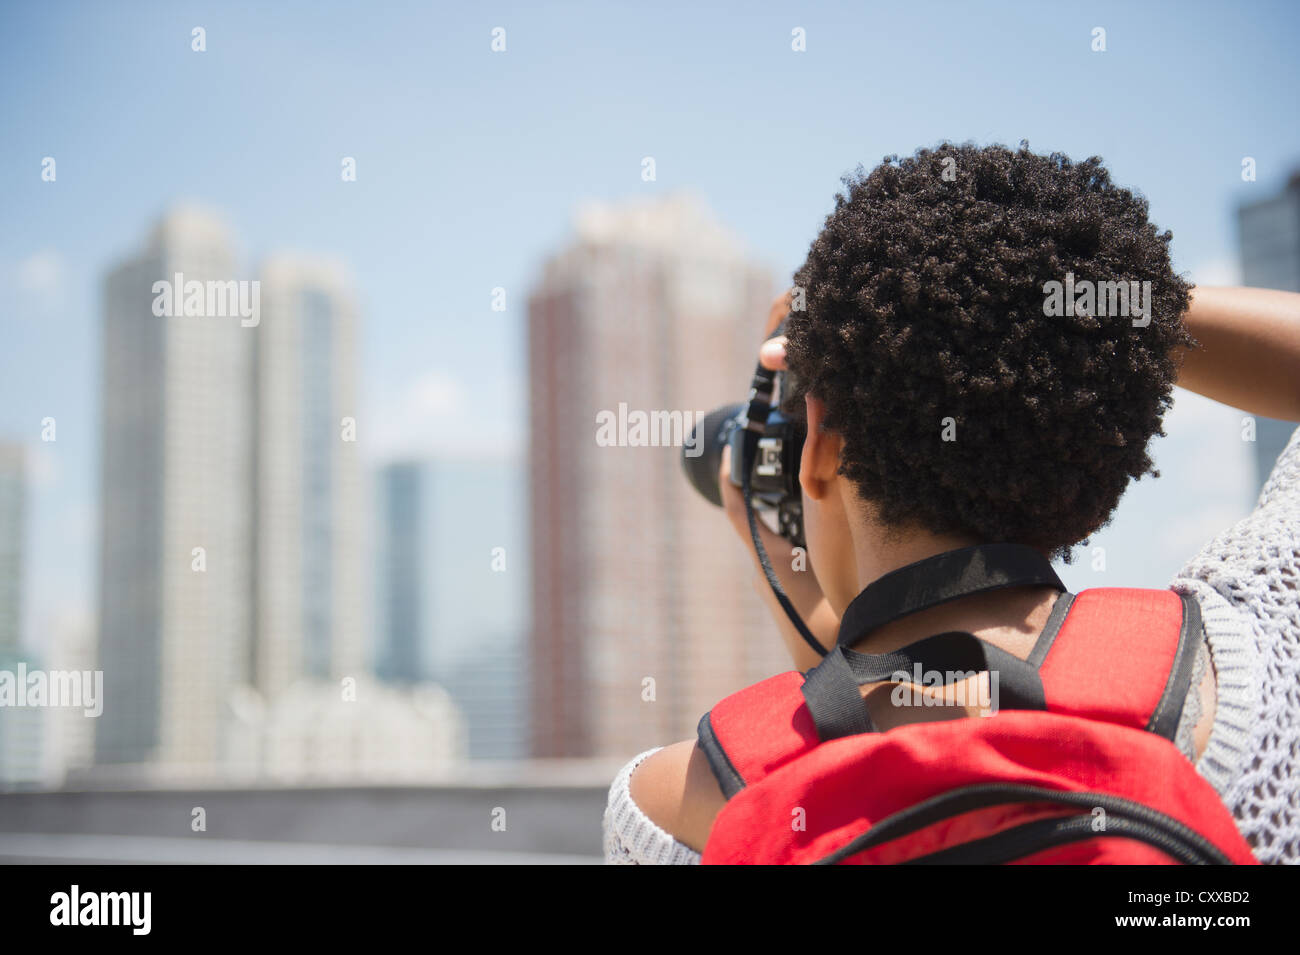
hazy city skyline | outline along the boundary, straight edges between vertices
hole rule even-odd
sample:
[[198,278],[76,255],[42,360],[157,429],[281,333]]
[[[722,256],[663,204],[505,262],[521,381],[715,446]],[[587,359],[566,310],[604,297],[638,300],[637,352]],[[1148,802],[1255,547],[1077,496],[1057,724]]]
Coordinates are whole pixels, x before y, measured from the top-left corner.
[[[0,321],[4,334],[0,436],[30,449],[24,642],[43,648],[60,614],[94,607],[98,449],[98,286],[105,266],[171,202],[189,197],[222,212],[241,242],[240,263],[255,262],[275,247],[347,260],[368,320],[358,342],[360,451],[368,466],[411,453],[523,452],[526,411],[523,332],[526,293],[547,253],[566,239],[572,210],[585,199],[620,200],[694,189],[780,281],[799,264],[845,172],[941,139],[994,141],[1105,159],[1117,182],[1142,187],[1158,225],[1172,230],[1175,266],[1202,283],[1238,281],[1235,211],[1239,203],[1276,193],[1300,157],[1300,130],[1271,118],[1289,114],[1293,78],[1287,46],[1300,17],[1294,4],[1230,13],[1206,4],[1093,4],[1086,13],[1025,2],[988,12],[953,4],[938,34],[925,8],[809,9],[750,4],[744,17],[683,5],[641,9],[577,5],[565,17],[525,5],[505,5],[490,20],[468,13],[445,16],[422,4],[395,4],[384,18],[357,17],[341,3],[234,4],[190,10],[146,1],[128,16],[98,3],[68,3],[54,20],[30,5],[7,8],[0,47],[11,81],[0,90],[0,116],[10,132],[0,162],[6,192],[0,234]],[[1136,555],[1114,573],[1157,586],[1174,557],[1138,558],[1151,534],[1142,523],[1110,551]],[[1222,495],[1247,494],[1250,460],[1239,445],[1215,448],[1229,470]],[[1172,513],[1198,512],[1196,496],[1179,496],[1160,484]],[[1181,460],[1171,438],[1156,444],[1165,475]],[[1108,29],[1108,52],[1092,53],[1090,31],[1100,23]],[[499,23],[508,31],[508,50],[494,55],[489,31]],[[336,64],[330,80],[303,81],[321,61]],[[58,420],[58,442],[39,441],[45,417]],[[790,51],[795,25],[807,30],[807,52]],[[206,52],[190,49],[195,24],[207,30]],[[1255,159],[1258,181],[1241,180],[1246,156]],[[42,180],[43,158],[57,161],[57,180]],[[345,156],[356,162],[356,181],[339,177]],[[656,158],[656,180],[641,179],[645,157]],[[1151,69],[1152,62],[1196,64],[1194,70]],[[495,288],[506,290],[505,311],[491,309]]]
[[[767,318],[799,273],[815,327],[834,301],[915,304],[906,269],[862,276],[845,247],[891,217],[870,186],[898,172],[912,197],[971,197],[945,241],[975,312],[1023,280],[988,263],[1067,271],[1128,332],[1127,260],[1145,257],[1139,303],[1168,303],[1171,273],[1191,285],[1300,290],[1300,2],[495,4],[386,0],[62,0],[0,3],[0,863],[62,865],[69,882],[14,910],[34,926],[105,923],[138,909],[160,937],[203,915],[213,895],[141,869],[139,892],[89,886],[82,865],[688,863],[785,849],[825,862],[830,841],[857,837],[812,812],[793,824],[786,796],[823,808],[858,799],[853,765],[812,755],[767,783],[744,767],[751,738],[700,717],[815,660],[771,612],[741,519],[697,493],[680,446],[693,424],[723,406],[744,406]],[[991,783],[1076,762],[1147,727],[1165,785],[1108,757],[1093,780],[1133,798],[1164,833],[1076,838],[1100,810],[1043,822],[1033,805],[1000,807],[950,831],[944,848],[896,839],[882,856],[940,849],[939,861],[1051,842],[1072,859],[1210,858],[1189,832],[1242,861],[1295,861],[1296,725],[1268,701],[1294,688],[1296,601],[1282,601],[1294,504],[1262,483],[1295,427],[1178,388],[1108,522],[1052,565],[1065,589],[1021,679],[1049,711],[970,724],[1011,760],[971,759]],[[1286,294],[1211,292],[1188,315],[1207,348],[1182,380],[1280,415]],[[1052,354],[1086,366],[1047,383],[1066,417],[1104,391],[1125,433],[1151,423],[1138,335],[1168,341],[1159,318],[1110,343],[1077,311]],[[808,512],[808,542],[789,557],[834,606],[846,605],[854,576],[829,565],[856,548],[856,569],[907,561],[923,532],[864,553],[842,499]],[[1113,605],[1152,620],[1170,616],[1166,653],[1128,654],[1155,716],[1106,698],[1107,661],[1073,681],[1069,645],[1124,623]],[[1009,368],[1030,324],[956,315],[998,391],[1044,409],[1041,367]],[[1049,616],[1044,593],[989,594],[935,612],[1015,652],[1026,622]],[[1032,509],[1012,414],[990,421],[998,442],[982,480]],[[861,759],[943,743],[965,728],[921,713],[880,740],[862,739]],[[988,395],[940,342],[905,369],[946,394]],[[1052,479],[1076,500],[1097,502],[1066,470],[1135,457],[1125,447],[1063,450]],[[871,819],[971,779],[885,781]],[[1014,247],[1038,202],[1061,227],[1026,254]],[[917,455],[883,443],[867,451],[895,487]],[[844,360],[872,368],[869,339],[843,328]],[[860,729],[860,700],[831,685],[828,699]],[[1154,889],[1125,902],[1176,921]],[[1100,207],[1120,210],[1120,232],[1084,223]],[[1100,362],[1128,356],[1101,390],[1088,384]],[[885,243],[920,248],[895,220]]]
[[[279,559],[283,565],[274,573],[267,572],[255,606],[263,609],[275,593],[291,597],[289,616],[275,625],[252,626],[241,637],[237,616],[242,601],[231,598],[235,591],[215,603],[225,608],[226,637],[211,640],[213,648],[237,671],[240,658],[256,650],[253,674],[265,673],[270,660],[299,659],[285,674],[270,681],[283,690],[295,682],[294,673],[310,674],[312,656],[328,660],[331,629],[328,626],[314,639],[326,639],[326,646],[313,651],[306,630],[294,637],[294,627],[285,622],[306,618],[311,596],[320,586],[304,591],[305,603],[279,583],[286,578],[302,587],[308,574],[296,565],[312,554],[333,553],[335,559],[353,567],[345,588],[332,594],[336,605],[355,615],[349,651],[353,669],[366,669],[385,634],[372,624],[374,604],[362,598],[361,544],[367,523],[376,531],[381,519],[374,512],[362,518],[360,498],[341,508],[338,504],[321,511],[326,524],[341,518],[354,525],[335,545],[322,537],[323,549],[304,546],[307,523],[299,516],[277,533],[284,520],[276,507],[266,510],[269,501],[306,499],[312,495],[301,495],[308,474],[323,472],[337,482],[338,468],[325,457],[308,467],[307,460],[312,443],[296,436],[302,427],[297,403],[327,385],[317,416],[330,421],[352,403],[337,396],[328,397],[341,387],[346,395],[356,392],[346,373],[336,381],[342,367],[328,355],[351,355],[349,317],[341,326],[328,320],[336,301],[340,314],[348,315],[355,309],[339,278],[348,271],[340,262],[319,262],[306,256],[271,256],[258,269],[245,269],[235,256],[236,241],[217,215],[184,204],[154,225],[143,251],[115,267],[105,285],[105,311],[113,331],[102,340],[113,345],[105,355],[105,426],[125,428],[129,439],[109,438],[104,447],[114,450],[106,459],[103,487],[113,494],[104,499],[109,527],[132,528],[139,539],[126,550],[136,554],[150,539],[138,533],[161,526],[160,518],[148,516],[154,501],[174,499],[176,491],[165,491],[160,481],[204,495],[176,513],[200,515],[207,535],[213,527],[238,536],[217,549],[248,553],[251,567],[254,552],[267,570],[266,560]],[[756,283],[750,292],[737,299],[727,270],[740,266],[748,253],[727,229],[714,221],[712,213],[700,200],[677,194],[662,199],[636,199],[613,204],[586,204],[574,211],[572,238],[542,266],[542,277],[533,289],[533,297],[540,300],[558,295],[577,310],[568,320],[581,319],[567,329],[534,321],[533,339],[537,346],[529,350],[537,362],[535,372],[552,362],[555,371],[578,384],[582,401],[591,404],[592,388],[606,394],[606,405],[642,394],[631,385],[637,363],[646,364],[646,334],[668,347],[662,361],[651,363],[658,370],[659,382],[646,382],[650,389],[641,396],[646,406],[704,409],[732,397],[728,382],[745,379],[749,364],[744,349],[751,336],[743,315],[759,310],[775,288],[772,275],[760,265],[741,266],[752,271]],[[448,686],[462,703],[476,707],[480,741],[469,749],[498,756],[521,756],[530,748],[523,729],[523,713],[529,709],[525,669],[530,653],[543,652],[543,658],[573,667],[571,679],[544,680],[559,671],[538,669],[531,684],[531,697],[585,701],[589,694],[608,696],[598,706],[602,711],[616,711],[633,669],[675,673],[676,669],[646,664],[679,642],[674,634],[693,632],[683,621],[713,619],[717,628],[717,609],[738,598],[742,604],[752,598],[743,582],[745,569],[737,548],[727,533],[718,534],[715,526],[711,543],[708,508],[700,508],[676,472],[675,449],[649,467],[655,473],[664,469],[669,478],[646,486],[644,496],[660,502],[656,522],[674,510],[667,502],[681,496],[700,512],[688,523],[666,533],[656,547],[671,564],[678,542],[694,536],[684,545],[687,550],[712,550],[714,557],[706,562],[730,568],[712,586],[701,588],[711,595],[697,607],[686,592],[692,588],[675,588],[685,596],[677,601],[681,610],[650,629],[669,634],[654,645],[650,658],[641,652],[651,645],[648,632],[641,639],[610,640],[607,620],[584,618],[588,621],[575,629],[593,648],[602,642],[634,650],[621,654],[628,666],[586,683],[594,659],[619,660],[620,655],[607,649],[593,655],[591,650],[569,647],[575,653],[569,660],[560,646],[520,643],[526,611],[516,594],[511,603],[521,606],[504,617],[512,622],[494,629],[507,642],[481,646],[484,658],[496,651],[500,680],[493,683],[493,669],[476,662],[475,644],[494,628],[475,628],[475,585],[468,582],[482,573],[457,578],[453,572],[449,585],[439,586],[437,575],[422,567],[431,592],[437,590],[436,605],[442,608],[442,620],[435,609],[426,609],[421,654],[442,654],[441,663],[431,663],[423,677],[440,676],[461,686]],[[186,278],[227,280],[244,272],[265,277],[263,315],[271,318],[254,333],[233,319],[218,335],[229,335],[230,343],[239,341],[235,336],[270,335],[260,347],[217,347],[212,328],[199,324],[173,324],[182,334],[151,338],[146,332],[152,320],[176,323],[186,319],[156,319],[145,309],[156,277],[183,274]],[[629,730],[605,729],[593,735],[587,727],[592,721],[589,702],[582,704],[582,717],[560,722],[575,736],[558,747],[541,744],[541,751],[551,755],[604,754],[635,746],[641,735],[682,735],[689,716],[708,706],[708,701],[745,681],[781,667],[781,653],[775,640],[758,656],[763,660],[752,674],[744,663],[729,677],[719,671],[709,680],[699,682],[709,666],[700,661],[690,669],[701,693],[683,691],[679,686],[673,704],[656,710],[664,718],[646,723],[642,716],[629,714]],[[444,490],[438,507],[441,521],[455,512],[467,517],[459,527],[453,521],[439,533],[438,523],[426,524],[423,545],[428,550],[442,549],[440,560],[428,564],[446,569],[476,562],[462,553],[469,546],[479,551],[476,563],[486,564],[489,541],[501,541],[504,550],[513,553],[513,575],[505,576],[517,587],[547,549],[533,550],[530,562],[523,547],[524,522],[521,510],[501,509],[480,529],[473,508],[461,508],[459,502],[472,502],[486,487],[480,480],[453,484],[450,492]],[[619,449],[594,457],[593,415],[570,407],[568,413],[547,402],[548,392],[535,381],[528,390],[555,416],[550,428],[544,413],[531,424],[535,445],[561,456],[555,459],[552,482],[567,468],[591,474],[593,490],[602,486],[635,495],[639,475],[647,468],[645,460],[633,461],[635,451],[621,450],[631,470],[605,475],[603,464],[612,464]],[[211,680],[211,664],[179,664],[191,674],[203,673],[200,681],[163,680],[158,665],[109,668],[140,683],[126,695],[141,713],[154,709],[151,694],[160,693],[190,711],[207,695],[209,713],[215,713],[222,688],[239,681]],[[170,407],[169,432],[176,433],[176,410],[188,404],[201,414],[215,415],[179,429],[188,435],[181,446],[225,448],[228,454],[242,442],[249,443],[244,461],[215,463],[209,452],[188,454],[189,466],[197,471],[176,472],[176,462],[187,459],[168,453],[160,418],[148,427],[148,415]],[[105,553],[106,566],[117,582],[102,589],[117,598],[134,593],[144,584],[169,593],[169,606],[184,606],[184,588],[201,579],[191,574],[174,575],[170,584],[150,584],[140,565]],[[499,479],[493,486],[493,500],[505,502],[529,486],[535,490],[546,482],[537,460],[528,461],[528,471],[517,455],[499,456]],[[227,496],[228,518],[212,522],[213,492],[232,494],[235,481],[220,481],[221,475],[244,474],[251,497]],[[756,605],[738,619],[732,649],[739,652],[746,646],[741,634],[759,634],[758,641],[769,628]],[[264,420],[253,435],[233,405],[214,408],[204,395],[214,395],[219,386],[223,402],[227,396],[251,403],[246,415]],[[194,721],[179,710],[164,720],[178,742]],[[238,544],[239,534],[252,535],[251,527],[240,531],[255,500],[262,509],[255,543],[251,535]],[[722,340],[708,338],[710,322],[697,320],[713,311],[728,327]],[[176,619],[194,621],[199,608],[213,606],[213,598],[197,594],[191,599],[191,610]],[[632,544],[648,539],[642,531],[625,540],[614,534],[611,554],[624,553]],[[194,742],[169,744],[158,751],[172,754],[164,762],[180,759],[179,753],[196,752]],[[219,748],[213,722],[200,734],[209,759]],[[437,454],[422,459],[392,458],[389,468],[414,461],[422,468],[439,467]],[[615,581],[594,585],[600,601],[613,600],[620,591]],[[111,643],[99,651],[108,659],[134,659],[123,647]],[[577,566],[614,566],[592,554],[571,555]],[[182,637],[192,653],[204,643],[171,624],[174,638]],[[647,582],[639,576],[636,587],[622,594],[624,606],[646,596],[636,591]],[[309,339],[318,338],[329,347],[324,357],[313,358]],[[1261,267],[1277,272],[1282,267],[1272,260],[1247,266],[1258,279]],[[622,497],[609,498],[607,520],[628,504]],[[184,536],[195,531],[172,528],[166,538],[177,547]],[[227,371],[213,371],[212,355],[227,354]],[[548,726],[546,710],[533,707],[534,726]],[[608,343],[588,352],[587,343],[604,339],[611,329],[618,332]],[[574,370],[581,368],[605,370],[589,382]],[[629,322],[607,323],[603,315],[642,316]],[[280,635],[274,644],[255,639],[258,631]],[[242,378],[249,383],[248,393],[225,386]],[[312,305],[316,289],[332,289],[317,307]],[[325,324],[317,324],[314,336],[306,334],[314,312]],[[138,620],[124,628],[136,634],[151,632],[149,627],[138,627]],[[360,491],[360,471],[343,482]],[[683,319],[673,317],[680,306],[683,317],[692,316],[677,331],[668,334]],[[228,575],[226,587],[238,586],[239,569]],[[1292,203],[1290,191],[1265,202]],[[650,602],[654,605],[668,606],[665,593]],[[702,570],[692,576],[694,590],[704,578]],[[484,720],[498,725],[482,737]],[[168,372],[146,373],[148,367],[171,370],[178,360],[181,364]],[[547,518],[534,521],[534,528],[550,526]],[[110,625],[106,633],[111,637],[123,628]],[[275,699],[277,691],[268,685],[268,699]],[[23,575],[11,575],[11,584],[19,584]],[[112,753],[112,733],[103,752]],[[700,401],[702,383],[710,397]],[[632,615],[647,626],[650,618]],[[663,361],[677,366],[669,374]],[[563,343],[563,354],[555,350],[554,343]],[[573,299],[574,290],[583,289],[580,299]],[[486,686],[493,686],[499,693],[485,693]],[[288,421],[296,422],[290,431],[283,430]],[[1209,407],[1204,413],[1223,416]],[[603,407],[598,401],[585,411]],[[150,462],[169,462],[163,466],[151,466]],[[295,504],[292,513],[308,506]],[[9,601],[11,613],[19,601]],[[199,434],[209,435],[196,445]],[[329,675],[328,667],[315,676]],[[456,458],[444,459],[441,468]],[[608,292],[598,292],[605,282]],[[346,598],[349,586],[356,591]]]
[[[788,281],[845,171],[944,138],[1016,143],[1105,158],[1117,182],[1141,186],[1157,223],[1174,231],[1174,263],[1196,282],[1240,281],[1238,209],[1274,202],[1300,154],[1297,131],[1252,122],[1279,109],[1283,76],[1191,75],[1168,110],[1142,124],[1107,124],[1096,110],[1119,92],[1174,96],[1135,49],[1175,56],[1273,45],[1279,32],[1229,18],[1213,39],[1148,10],[1106,9],[1111,45],[1102,60],[1080,40],[1075,71],[1058,71],[1078,22],[1030,7],[997,23],[954,9],[957,43],[927,66],[881,39],[925,28],[914,12],[823,14],[807,22],[807,54],[790,55],[784,12],[759,8],[744,23],[704,10],[681,32],[633,11],[568,20],[565,30],[531,9],[509,14],[510,49],[500,57],[469,20],[451,24],[446,56],[431,65],[370,22],[300,37],[291,14],[246,6],[211,13],[202,54],[147,17],[131,33],[90,7],[26,47],[0,36],[16,75],[35,76],[52,110],[0,90],[0,106],[16,120],[29,161],[0,154],[0,170],[14,186],[0,238],[0,314],[7,342],[0,436],[25,449],[22,595],[13,601],[18,643],[43,659],[76,636],[99,602],[142,598],[138,560],[150,559],[151,495],[205,503],[204,520],[166,525],[168,553],[198,535],[216,534],[219,549],[252,554],[244,571],[259,582],[248,628],[232,617],[207,624],[225,633],[276,632],[274,642],[208,635],[183,643],[199,656],[181,669],[243,667],[283,691],[299,672],[328,673],[326,660],[372,653],[385,636],[371,620],[380,585],[362,566],[382,545],[374,495],[384,465],[415,461],[474,474],[475,462],[496,462],[492,481],[465,480],[441,507],[453,529],[426,546],[429,568],[479,567],[501,537],[512,570],[495,578],[454,577],[420,609],[431,673],[462,684],[458,698],[483,702],[485,672],[477,655],[523,653],[509,642],[526,624],[492,622],[475,610],[489,604],[517,622],[540,551],[529,554],[522,495],[538,488],[528,455],[532,400],[526,331],[529,295],[568,282],[601,311],[582,327],[640,323],[609,338],[609,367],[577,367],[584,343],[533,336],[551,363],[594,378],[609,409],[636,397],[614,359],[673,321],[670,310],[598,290],[610,277],[555,264],[557,254],[654,226],[662,209],[698,209],[691,242],[719,223],[733,256],[767,275],[771,293]],[[168,210],[204,207],[220,221],[197,226],[184,256],[146,250],[144,272],[244,282],[280,258],[285,286],[301,282],[303,262],[328,262],[312,281],[346,285],[327,296],[367,318],[322,350],[291,339],[258,354],[229,351],[199,325],[168,342],[148,326],[100,331],[101,276]],[[1262,424],[1259,448],[1241,442],[1239,412],[1181,393],[1153,452],[1164,479],[1136,483],[1090,547],[1105,553],[1102,577],[1088,558],[1061,570],[1072,589],[1104,583],[1161,586],[1195,548],[1246,511],[1257,484],[1254,457],[1278,436]],[[641,401],[696,412],[743,396],[766,302],[720,294],[740,307],[728,345],[694,351],[690,333],[673,332],[674,353],[654,357],[666,387]],[[171,136],[162,152],[147,150],[148,129],[58,110],[105,56],[114,64],[113,79],[192,132],[190,108],[218,87],[248,133],[217,160],[194,135]],[[221,458],[242,442],[235,407],[261,398],[287,423],[307,405],[356,421],[355,461],[342,466],[298,426],[253,437],[247,461]],[[675,465],[675,455],[594,454],[589,406],[549,423],[559,466],[574,466],[597,487]],[[334,90],[337,114],[322,116],[316,92],[291,85],[296,58],[346,51],[387,77],[424,76],[395,97],[366,70],[350,71]],[[688,530],[739,573],[710,587],[720,607],[751,596],[739,544],[719,514],[703,509],[657,544],[666,556]],[[198,424],[166,439],[203,451],[179,474],[161,464],[160,397],[159,386]],[[920,70],[903,97],[883,97],[867,77],[844,77],[838,66],[864,40],[877,45],[876,78]],[[210,348],[248,388],[230,387],[218,412],[191,386]],[[661,39],[678,67],[648,88],[619,51]],[[174,621],[213,605],[190,574],[159,583]],[[1017,103],[972,98],[948,77],[977,66],[1002,78]],[[717,267],[683,262],[674,273],[688,295],[719,298]],[[170,695],[181,712],[214,704],[145,667],[133,676]],[[274,111],[237,63],[262,62],[287,85]],[[1218,154],[1190,148],[1189,109],[1207,109]],[[124,562],[97,556],[101,519],[133,543]],[[696,605],[658,621],[667,645],[708,615]],[[439,123],[393,122],[415,95],[439,106]],[[685,483],[665,469],[652,503],[671,515]],[[581,71],[546,54],[578,42],[593,53]],[[141,636],[128,617],[108,633],[110,656]],[[100,421],[117,422],[143,442],[100,441]],[[605,666],[615,650],[595,644],[574,673]],[[619,614],[582,610],[589,641]],[[448,102],[438,82],[473,83],[474,99]],[[283,508],[306,473],[307,500],[354,503]],[[255,512],[236,501],[243,470],[258,488]],[[1056,88],[1026,88],[1019,80],[1035,66],[1057,80]],[[133,371],[155,358],[174,371],[153,383]],[[282,328],[312,323],[313,307],[296,305]],[[780,654],[774,631],[760,619],[760,649]],[[861,100],[870,122],[847,121],[842,104]],[[1027,58],[1014,65],[988,53],[1010,43]],[[726,97],[698,110],[702,82]],[[484,513],[497,523],[478,535],[466,527]],[[90,37],[82,62],[66,61],[67,50]],[[262,310],[283,311],[269,282]],[[548,95],[583,106],[556,114]],[[46,76],[41,44],[62,66]],[[527,155],[505,147],[520,140],[539,144]],[[443,28],[412,7],[409,22]],[[44,421],[57,422],[58,440],[44,440]],[[511,677],[502,698],[525,696]],[[345,354],[356,373],[336,380]],[[608,82],[584,82],[592,67]],[[699,701],[677,696],[683,713]]]

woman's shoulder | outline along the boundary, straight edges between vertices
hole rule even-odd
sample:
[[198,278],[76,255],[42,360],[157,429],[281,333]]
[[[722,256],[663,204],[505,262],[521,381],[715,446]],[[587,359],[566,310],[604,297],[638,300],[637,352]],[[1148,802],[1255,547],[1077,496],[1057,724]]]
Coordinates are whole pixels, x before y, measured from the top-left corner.
[[605,853],[607,861],[634,864],[696,864],[713,822],[725,801],[702,752],[698,750],[695,740],[686,740],[671,745],[646,751],[629,762],[617,776],[611,788],[605,816]]

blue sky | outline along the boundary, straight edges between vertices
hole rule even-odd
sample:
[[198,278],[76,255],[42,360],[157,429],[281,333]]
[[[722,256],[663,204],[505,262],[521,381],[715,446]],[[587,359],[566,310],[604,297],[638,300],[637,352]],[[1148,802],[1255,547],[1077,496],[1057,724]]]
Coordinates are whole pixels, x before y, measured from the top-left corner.
[[[1158,224],[1173,231],[1176,268],[1206,283],[1236,279],[1235,205],[1274,193],[1300,159],[1295,103],[1300,6],[1292,3],[979,3],[489,4],[466,9],[432,3],[5,2],[0,22],[0,437],[27,442],[35,454],[29,536],[28,639],[40,645],[52,614],[94,605],[99,283],[109,264],[138,247],[150,222],[172,201],[195,200],[222,212],[239,239],[245,269],[275,248],[322,252],[351,264],[363,310],[361,436],[372,460],[403,450],[493,453],[521,445],[524,395],[522,321],[527,291],[545,254],[564,239],[575,204],[690,188],[784,281],[799,263],[845,172],[947,137],[1103,156],[1117,181],[1143,190]],[[1132,491],[1108,537],[1110,582],[1160,584],[1210,525],[1244,511],[1253,479],[1235,415],[1208,402],[1181,401],[1157,454],[1167,477]],[[57,418],[58,442],[39,443],[40,420]],[[358,182],[340,181],[341,157],[357,157]],[[1257,159],[1258,182],[1241,182],[1241,157]],[[41,182],[42,157],[57,158],[58,181]],[[658,181],[641,181],[641,157],[655,156]],[[490,310],[492,287],[507,288],[507,312]],[[506,28],[506,53],[490,52],[491,29]],[[206,29],[207,52],[190,50],[192,27]],[[1107,52],[1089,49],[1095,26],[1107,29]],[[791,52],[792,28],[806,29],[807,52]]]

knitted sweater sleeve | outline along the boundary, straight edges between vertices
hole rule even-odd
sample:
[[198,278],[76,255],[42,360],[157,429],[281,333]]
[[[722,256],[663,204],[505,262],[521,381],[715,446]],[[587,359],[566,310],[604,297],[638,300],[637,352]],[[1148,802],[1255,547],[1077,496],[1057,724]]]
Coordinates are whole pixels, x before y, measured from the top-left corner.
[[1195,595],[1201,607],[1216,683],[1216,709],[1209,742],[1196,767],[1221,795],[1261,862],[1300,862],[1300,434],[1298,430],[1280,455],[1252,513],[1210,541],[1173,580],[1173,590]]
[[640,865],[678,865],[699,864],[701,854],[678,841],[648,818],[634,802],[629,792],[630,778],[637,765],[663,747],[658,747],[639,754],[621,770],[611,786],[603,822],[605,860],[607,864]]

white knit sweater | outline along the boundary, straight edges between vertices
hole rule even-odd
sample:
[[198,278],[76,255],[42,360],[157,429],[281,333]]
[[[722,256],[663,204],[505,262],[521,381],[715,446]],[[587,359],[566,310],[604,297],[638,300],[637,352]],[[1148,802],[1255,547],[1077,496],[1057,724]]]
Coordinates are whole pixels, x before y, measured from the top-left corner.
[[[1210,737],[1196,767],[1221,796],[1258,859],[1264,863],[1300,863],[1300,429],[1282,453],[1251,514],[1211,541],[1173,580],[1172,589],[1196,596],[1203,616],[1209,657],[1214,667],[1217,701]],[[622,769],[612,784],[604,817],[605,861],[615,864],[699,864],[700,854],[679,842],[644,815],[629,794],[629,781],[634,768],[658,748],[639,754]],[[1200,715],[1197,688],[1207,660],[1202,651],[1175,739],[1191,756],[1191,730]]]

